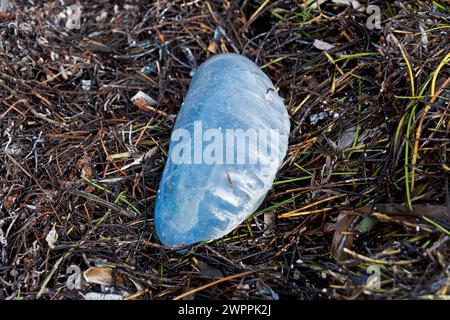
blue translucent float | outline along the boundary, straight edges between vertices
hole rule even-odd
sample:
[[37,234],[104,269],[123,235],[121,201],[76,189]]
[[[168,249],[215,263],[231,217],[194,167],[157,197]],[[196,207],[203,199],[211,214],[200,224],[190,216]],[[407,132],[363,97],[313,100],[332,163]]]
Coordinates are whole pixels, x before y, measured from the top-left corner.
[[190,83],[189,89],[179,112],[171,138],[168,156],[157,195],[155,210],[155,225],[159,240],[165,245],[191,244],[220,238],[229,233],[256,211],[271,188],[277,172],[287,152],[290,125],[286,108],[283,101],[278,95],[271,81],[257,65],[247,58],[237,54],[219,54],[205,61],[196,71]]

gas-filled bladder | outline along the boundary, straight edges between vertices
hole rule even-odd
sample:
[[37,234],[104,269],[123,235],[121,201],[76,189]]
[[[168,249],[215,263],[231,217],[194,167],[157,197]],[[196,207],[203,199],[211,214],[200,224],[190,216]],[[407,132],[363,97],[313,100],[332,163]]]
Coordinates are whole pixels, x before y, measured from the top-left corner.
[[217,239],[229,233],[256,211],[263,201],[273,182],[287,152],[290,125],[286,106],[268,77],[258,66],[246,57],[236,54],[219,54],[205,61],[195,72],[177,118],[169,146],[168,156],[159,187],[155,208],[155,226],[159,240],[166,245],[190,244]]

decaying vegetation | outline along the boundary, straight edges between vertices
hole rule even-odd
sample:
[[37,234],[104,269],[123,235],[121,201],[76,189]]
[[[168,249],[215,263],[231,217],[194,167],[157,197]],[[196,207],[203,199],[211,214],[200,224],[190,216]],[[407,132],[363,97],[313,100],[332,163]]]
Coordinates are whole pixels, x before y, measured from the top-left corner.
[[[153,1],[95,2],[55,1],[11,1],[0,15],[0,281],[0,299],[72,299],[102,297],[93,293],[107,294],[128,299],[215,298],[394,299],[407,298],[428,299],[449,297],[450,194],[449,189],[450,8],[447,1],[369,1],[381,11],[380,29],[368,26],[367,1]],[[289,109],[292,129],[288,156],[269,195],[258,212],[225,239],[191,247],[183,256],[158,244],[153,228],[153,207],[174,121],[196,65],[218,52],[240,52],[256,61],[276,84]],[[382,274],[379,288],[366,281],[378,269]],[[140,91],[152,98],[146,103],[131,100]],[[78,269],[84,273],[79,289],[74,278]]]

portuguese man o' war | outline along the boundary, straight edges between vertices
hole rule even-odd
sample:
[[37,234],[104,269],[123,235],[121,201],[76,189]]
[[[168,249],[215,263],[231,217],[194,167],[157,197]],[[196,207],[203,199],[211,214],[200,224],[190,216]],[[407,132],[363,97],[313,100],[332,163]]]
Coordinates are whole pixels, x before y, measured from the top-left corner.
[[258,209],[270,189],[287,151],[290,126],[287,110],[282,98],[278,94],[268,76],[253,62],[242,55],[229,53],[216,55],[205,61],[195,72],[177,118],[171,137],[168,155],[157,195],[155,210],[155,226],[159,240],[165,245],[187,245],[221,238],[233,230]]

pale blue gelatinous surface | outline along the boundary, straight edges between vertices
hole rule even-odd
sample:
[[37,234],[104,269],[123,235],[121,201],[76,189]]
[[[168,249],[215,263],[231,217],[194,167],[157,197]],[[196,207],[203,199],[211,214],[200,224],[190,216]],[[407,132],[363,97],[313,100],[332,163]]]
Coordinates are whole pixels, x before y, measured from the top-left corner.
[[[233,230],[257,209],[271,188],[278,169],[286,155],[290,126],[287,111],[283,101],[277,94],[271,81],[259,67],[246,57],[236,54],[219,54],[205,61],[195,72],[177,118],[169,147],[168,157],[158,191],[155,209],[155,225],[159,240],[166,245],[189,244],[221,238]],[[278,133],[279,140],[275,142],[271,140],[265,153],[258,149],[253,155],[260,159],[271,159],[269,164],[259,161],[251,163],[246,157],[244,163],[237,161],[239,149],[227,159],[225,145],[229,142],[225,133],[227,129],[241,129],[244,133],[248,129]],[[223,134],[223,162],[200,161],[194,150],[200,150],[194,144],[199,141],[195,137],[194,128],[200,124],[203,132],[213,129]],[[187,147],[180,153],[181,138],[173,139],[178,129],[186,129],[193,139],[188,144],[192,152],[192,162],[179,163],[180,155],[187,155]],[[253,150],[247,143],[245,151],[251,154]],[[203,142],[202,151],[208,143]],[[214,151],[213,155],[221,154]],[[176,158],[174,151],[178,152]]]

